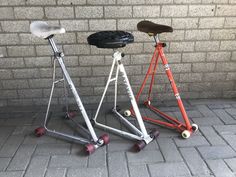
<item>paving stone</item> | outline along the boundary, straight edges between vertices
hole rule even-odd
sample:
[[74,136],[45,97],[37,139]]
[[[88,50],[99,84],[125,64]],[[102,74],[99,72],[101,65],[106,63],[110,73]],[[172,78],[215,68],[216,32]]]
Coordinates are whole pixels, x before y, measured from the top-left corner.
[[179,147],[187,147],[202,146],[209,145],[209,144],[206,139],[202,136],[193,136],[195,135],[192,136],[188,139],[184,139],[180,137],[176,138],[174,138],[175,142],[178,148]]
[[236,135],[223,135],[223,137],[236,152]]
[[227,113],[227,112],[221,109],[216,109],[218,110],[213,110],[214,113],[226,124],[236,124],[236,120],[228,114]]
[[78,156],[72,155],[54,155],[53,157],[52,155],[49,165],[50,168],[53,167],[63,168],[68,167],[86,167],[87,165],[88,157],[86,156],[81,156],[83,155],[80,156],[76,155]]
[[204,158],[205,159],[214,159],[227,158],[234,157],[236,154],[236,153],[231,147],[227,146],[206,146],[204,147],[198,147],[198,149],[201,154]]
[[236,108],[232,108],[228,109],[225,109],[228,113],[232,115],[236,115]]
[[224,104],[220,103],[222,104],[208,104],[208,107],[211,109],[219,109],[229,108],[233,107],[229,104]]
[[234,175],[227,166],[222,159],[217,159],[219,160],[208,160],[206,161],[210,168],[213,172],[216,177],[234,177]]
[[224,160],[233,172],[236,172],[236,158],[232,158],[230,159],[226,159]]
[[30,161],[31,157],[31,155],[32,155],[34,151],[36,146],[34,145],[21,145],[17,151],[15,155],[9,165],[7,169],[7,170],[11,171],[9,170],[26,170],[27,167]]
[[196,105],[196,108],[202,113],[204,117],[214,117],[217,116],[213,113],[215,112],[213,112],[205,105]]
[[5,171],[11,159],[12,158],[0,158],[0,171]]
[[107,177],[107,170],[104,168],[78,168],[80,169],[76,168],[78,169],[69,169],[67,173],[67,177]]
[[187,167],[183,162],[177,162],[175,163],[162,163],[152,164],[148,165],[149,167],[150,172],[152,177],[166,177],[187,176],[191,176],[190,172]]
[[236,125],[218,125],[214,126],[214,127],[219,134],[224,135],[229,135],[236,134]]
[[210,172],[207,166],[204,161],[196,150],[195,148],[180,148],[180,151],[187,163],[187,164],[193,175],[205,175],[210,174]]
[[201,118],[192,118],[193,122],[197,124],[199,126],[204,126],[219,125],[223,125],[223,122],[217,117],[202,117],[204,118],[199,119]]
[[48,168],[46,173],[45,177],[65,177],[66,175],[66,168]]
[[7,139],[12,133],[14,131],[14,127],[0,127],[0,147],[4,144]]
[[17,150],[24,138],[23,136],[18,136],[12,135],[14,136],[10,136],[6,142],[4,144],[0,151],[0,157],[13,157],[13,156]]
[[70,153],[70,149],[71,145],[69,144],[39,144],[36,149],[35,154],[36,155],[63,155],[68,154]]
[[[125,153],[123,152],[113,152],[108,154],[108,164],[109,176],[129,177],[127,176],[129,176],[127,166],[127,161],[125,155]],[[118,164],[120,165],[117,165]]]
[[172,162],[183,161],[183,160],[177,148],[172,139],[168,138],[158,138],[158,140],[157,140],[160,147],[160,149],[163,155],[166,162]]
[[133,164],[138,164],[153,163],[160,162],[164,161],[164,160],[160,151],[158,150],[156,151],[141,151],[137,153],[131,152],[126,152],[128,161],[128,163]]
[[213,145],[226,145],[226,143],[216,132],[212,127],[208,126],[202,126],[201,125],[200,130],[208,141]]
[[150,176],[146,165],[129,165],[129,167],[130,177],[148,177]]
[[91,168],[105,168],[107,163],[106,162],[106,147],[102,147],[98,149],[97,149],[95,153],[93,155],[89,156],[88,163],[88,167]]
[[26,174],[25,172],[25,177],[33,177],[31,176],[38,177],[44,177],[46,170],[50,157],[48,156],[34,156],[31,160],[31,161],[28,168],[27,169]]
[[0,177],[23,177],[24,171],[7,171],[5,172],[0,172]]

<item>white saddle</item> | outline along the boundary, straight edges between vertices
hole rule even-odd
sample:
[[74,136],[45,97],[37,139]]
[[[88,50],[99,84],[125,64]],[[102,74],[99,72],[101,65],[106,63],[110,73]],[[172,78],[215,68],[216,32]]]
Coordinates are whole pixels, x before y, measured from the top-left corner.
[[65,29],[61,27],[57,26],[49,26],[46,22],[42,21],[35,21],[30,24],[30,30],[32,34],[38,37],[44,38],[45,39],[52,35],[56,34],[60,34],[65,33]]

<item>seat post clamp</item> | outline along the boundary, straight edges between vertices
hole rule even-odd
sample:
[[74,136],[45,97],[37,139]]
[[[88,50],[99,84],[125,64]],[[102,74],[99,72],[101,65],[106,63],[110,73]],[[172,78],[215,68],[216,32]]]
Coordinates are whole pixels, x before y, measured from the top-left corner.
[[55,57],[58,57],[56,58],[60,57],[64,57],[64,53],[62,52],[57,52],[55,53]]

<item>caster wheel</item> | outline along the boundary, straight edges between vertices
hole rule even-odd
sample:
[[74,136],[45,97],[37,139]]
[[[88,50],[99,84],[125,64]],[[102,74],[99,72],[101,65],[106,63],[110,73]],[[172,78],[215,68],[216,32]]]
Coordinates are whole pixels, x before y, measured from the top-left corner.
[[71,112],[67,112],[65,118],[67,119],[71,119],[75,117],[76,115],[76,111],[69,111]]
[[92,144],[88,144],[85,146],[85,150],[88,155],[91,155],[94,151],[95,153],[95,146]]
[[98,139],[102,139],[104,143],[103,144],[103,145],[107,145],[110,141],[109,135],[108,134],[104,134]]
[[126,110],[125,112],[124,110],[124,114],[126,117],[130,117],[131,115],[131,111],[130,110]]
[[195,133],[198,129],[198,125],[196,124],[192,124],[192,129]]
[[151,101],[150,100],[146,103],[149,105],[151,105]]
[[158,130],[155,129],[153,130],[152,131],[150,134],[153,139],[157,138],[159,135],[160,134]]
[[43,136],[46,132],[46,129],[43,127],[40,127],[36,128],[34,132],[35,134],[35,136],[39,137]]
[[191,134],[190,135],[190,131],[186,130],[184,130],[181,134],[181,136],[185,139],[189,138]]
[[142,148],[143,150],[146,145],[146,143],[144,141],[140,141],[134,145],[134,148],[136,152],[138,152],[142,150]]
[[120,112],[121,110],[120,106],[118,104],[116,107],[117,112]]

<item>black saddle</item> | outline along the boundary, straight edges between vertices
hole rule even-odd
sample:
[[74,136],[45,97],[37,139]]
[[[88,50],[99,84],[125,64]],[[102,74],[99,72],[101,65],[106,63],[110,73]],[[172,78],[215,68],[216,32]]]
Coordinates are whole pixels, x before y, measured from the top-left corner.
[[135,40],[134,39],[133,35],[127,32],[121,31],[102,31],[90,35],[87,39],[87,40],[90,45],[94,45],[99,48],[120,48],[126,46],[126,44],[131,43]]
[[148,33],[151,36],[156,36],[158,34],[165,32],[173,32],[173,28],[169,26],[157,24],[150,21],[147,21],[146,20],[139,22],[137,25],[137,29],[142,32]]

